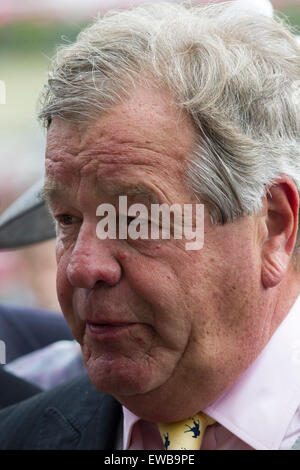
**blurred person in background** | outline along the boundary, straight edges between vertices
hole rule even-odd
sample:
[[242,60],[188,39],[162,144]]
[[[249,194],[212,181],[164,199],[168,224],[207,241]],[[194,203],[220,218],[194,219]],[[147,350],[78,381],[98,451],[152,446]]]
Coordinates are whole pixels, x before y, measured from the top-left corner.
[[40,388],[29,382],[15,376],[15,375],[8,372],[0,366],[0,388],[1,392],[0,397],[0,409],[18,403],[31,397],[42,391]]

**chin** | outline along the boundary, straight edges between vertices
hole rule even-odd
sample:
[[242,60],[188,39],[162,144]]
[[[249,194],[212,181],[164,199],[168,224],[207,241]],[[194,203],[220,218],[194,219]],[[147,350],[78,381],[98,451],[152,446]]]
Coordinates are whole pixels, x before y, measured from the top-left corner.
[[129,359],[125,358],[116,359],[110,362],[103,361],[102,357],[95,359],[91,357],[86,361],[86,365],[90,379],[93,384],[100,392],[115,396],[131,396],[144,394],[150,391],[156,386],[152,379],[152,375],[145,366],[143,367],[136,364],[132,364]]

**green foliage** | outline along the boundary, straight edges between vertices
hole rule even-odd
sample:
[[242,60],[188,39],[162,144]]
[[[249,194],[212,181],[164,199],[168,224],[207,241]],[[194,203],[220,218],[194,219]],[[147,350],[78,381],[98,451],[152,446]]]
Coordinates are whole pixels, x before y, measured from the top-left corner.
[[40,23],[18,22],[3,26],[0,29],[0,53],[25,52],[41,51],[47,54],[52,54],[56,46],[60,44],[66,44],[75,40],[77,35],[86,25],[86,23]]
[[297,29],[298,34],[300,34],[300,7],[294,6],[296,7],[291,7],[283,10],[283,12],[282,12],[288,20],[290,24],[298,28]]

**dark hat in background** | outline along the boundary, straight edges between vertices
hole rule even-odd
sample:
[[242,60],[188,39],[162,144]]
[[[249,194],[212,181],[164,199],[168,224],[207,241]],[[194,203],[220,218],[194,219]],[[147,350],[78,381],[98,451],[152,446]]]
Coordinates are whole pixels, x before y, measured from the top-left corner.
[[55,237],[55,227],[54,222],[47,208],[45,203],[41,197],[40,192],[43,186],[43,179],[41,179],[24,193],[0,215],[0,249],[12,249],[29,245],[51,239]]

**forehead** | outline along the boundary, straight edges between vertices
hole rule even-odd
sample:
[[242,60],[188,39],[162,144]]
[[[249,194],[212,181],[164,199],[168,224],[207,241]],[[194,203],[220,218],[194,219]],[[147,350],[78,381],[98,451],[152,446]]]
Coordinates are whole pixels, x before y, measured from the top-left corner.
[[115,185],[120,181],[124,185],[124,178],[136,180],[137,184],[140,179],[156,177],[172,178],[176,174],[182,173],[187,158],[194,149],[196,137],[193,125],[186,114],[178,109],[167,92],[160,90],[137,89],[132,93],[131,98],[116,106],[112,110],[85,126],[69,122],[58,117],[54,117],[47,135],[46,166],[47,179],[58,180],[64,185],[92,175],[108,188]]

